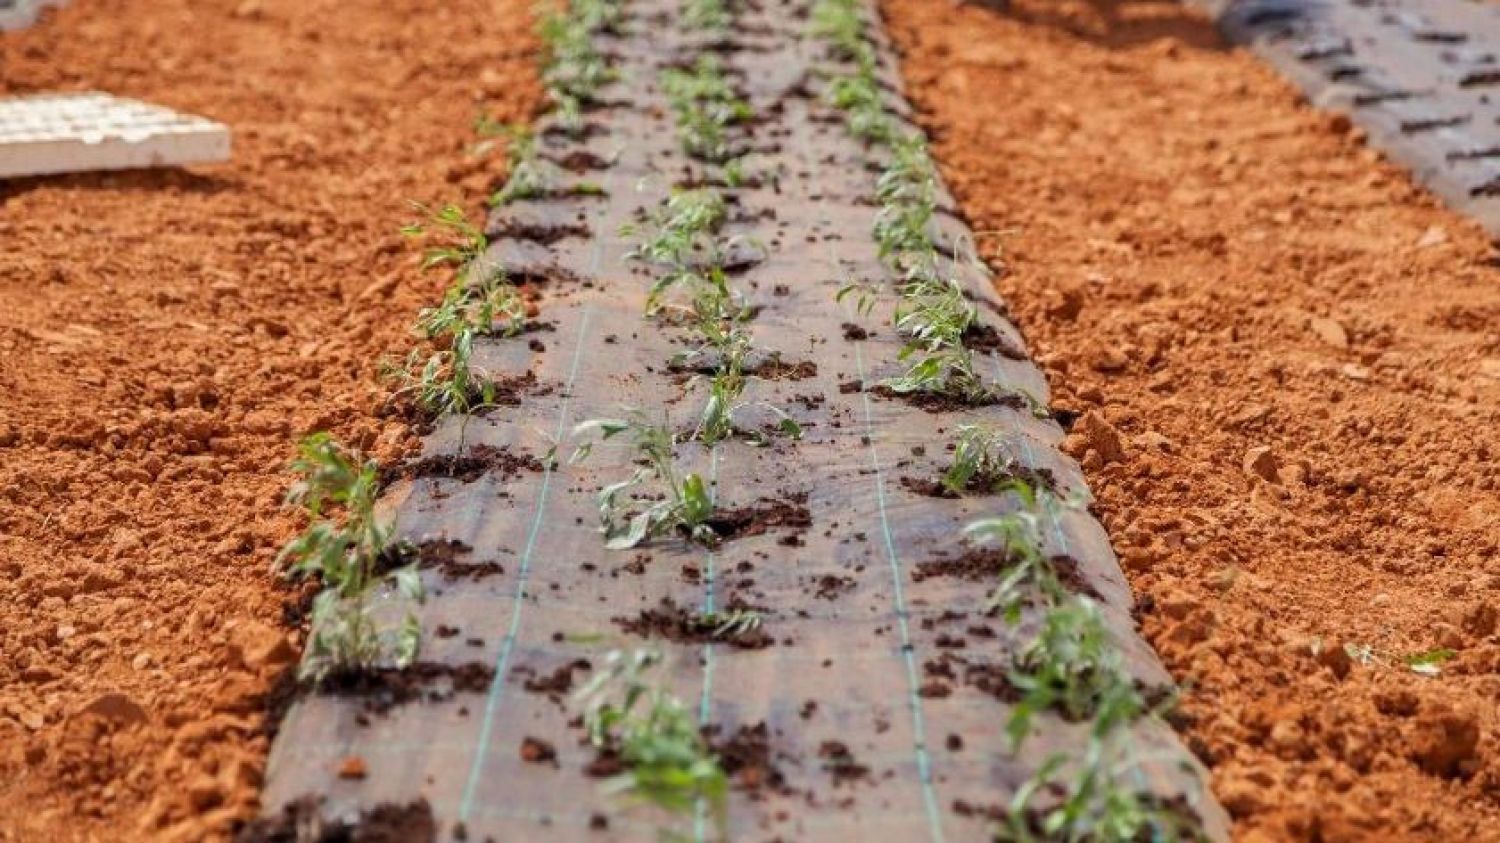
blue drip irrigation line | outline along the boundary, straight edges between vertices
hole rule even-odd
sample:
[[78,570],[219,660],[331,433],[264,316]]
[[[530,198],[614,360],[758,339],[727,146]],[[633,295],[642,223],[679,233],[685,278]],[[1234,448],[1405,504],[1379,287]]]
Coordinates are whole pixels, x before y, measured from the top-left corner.
[[[459,821],[466,822],[473,808],[473,803],[483,771],[486,754],[504,691],[509,661],[519,634],[533,555],[541,526],[545,519],[551,482],[556,470],[549,461],[544,468],[535,511],[521,558],[508,630],[496,659],[494,676],[490,684],[478,740],[459,810]],[[580,317],[578,334],[553,439],[560,441],[564,433],[571,402],[571,395],[578,371],[592,310],[592,306],[585,306]]]
[[[700,728],[707,725],[710,717],[714,666],[713,645],[710,641],[702,644],[703,678],[699,702],[698,719]],[[715,612],[715,555],[709,548],[705,553],[705,594],[702,611],[709,613]],[[696,843],[702,843],[706,840],[707,808],[705,800],[700,797],[695,803],[694,836]],[[717,504],[719,451],[717,443],[710,448],[710,474],[709,485],[710,502]]]

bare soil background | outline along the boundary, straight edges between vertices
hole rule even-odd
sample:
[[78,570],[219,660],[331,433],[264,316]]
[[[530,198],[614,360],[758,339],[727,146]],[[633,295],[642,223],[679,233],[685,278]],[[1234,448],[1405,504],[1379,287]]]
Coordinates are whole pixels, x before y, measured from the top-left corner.
[[410,444],[401,426],[374,419],[377,361],[405,351],[407,326],[418,308],[437,299],[436,279],[424,280],[396,227],[412,219],[406,200],[476,202],[503,173],[502,161],[468,154],[480,110],[507,121],[527,117],[540,101],[528,0],[77,0],[31,31],[0,34],[0,94],[97,89],[143,98],[227,122],[235,133],[233,163],[210,168],[22,180],[0,183],[0,806],[0,840],[197,840],[218,838],[253,810],[267,746],[264,699],[301,647],[285,630],[286,586],[269,571],[274,554],[296,525],[279,509],[293,442],[305,432],[326,428],[388,459]]
[[[907,57],[904,73],[945,173],[976,229],[993,231],[982,250],[1009,268],[1000,282],[1064,406],[1085,412],[1069,439],[1098,492],[1098,505],[1142,601],[1143,629],[1187,688],[1179,719],[1245,841],[1500,841],[1500,637],[1500,269],[1479,227],[1446,211],[1363,143],[1345,120],[1314,111],[1248,53],[1224,47],[1207,21],[1171,3],[1018,0],[1006,7],[933,0],[885,0],[894,35]],[[1439,647],[1457,651],[1435,679],[1413,674],[1401,657]],[[1373,648],[1370,665],[1346,657],[1344,645]]]

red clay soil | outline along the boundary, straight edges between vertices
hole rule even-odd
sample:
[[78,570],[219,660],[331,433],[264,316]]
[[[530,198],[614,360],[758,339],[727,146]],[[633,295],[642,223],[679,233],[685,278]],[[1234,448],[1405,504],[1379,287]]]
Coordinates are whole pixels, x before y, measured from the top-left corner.
[[[983,251],[1009,268],[1000,284],[1065,406],[1087,412],[1069,437],[1143,605],[1143,629],[1188,691],[1181,709],[1189,742],[1212,767],[1214,786],[1245,841],[1500,841],[1500,636],[1500,269],[1478,227],[1442,209],[1339,120],[1301,104],[1290,88],[1245,52],[1224,47],[1204,20],[1174,4],[1018,0],[1008,8],[926,0],[888,0],[884,7],[908,59],[904,72],[947,176],[977,229],[994,231]],[[1441,647],[1457,651],[1436,678],[1412,673],[1402,658]],[[1372,649],[1370,664],[1346,658],[1344,645]]]
[[30,32],[0,33],[0,94],[98,88],[224,120],[234,129],[234,162],[208,169],[0,181],[0,807],[0,840],[214,840],[253,811],[267,747],[263,699],[301,647],[284,625],[285,585],[269,570],[276,551],[297,525],[279,507],[295,438],[324,428],[388,458],[411,444],[401,426],[374,419],[376,361],[409,346],[406,327],[420,305],[436,300],[438,279],[422,277],[397,227],[412,218],[406,200],[475,202],[501,173],[502,161],[468,155],[473,120],[482,109],[502,119],[525,118],[539,102],[528,0],[78,0]]

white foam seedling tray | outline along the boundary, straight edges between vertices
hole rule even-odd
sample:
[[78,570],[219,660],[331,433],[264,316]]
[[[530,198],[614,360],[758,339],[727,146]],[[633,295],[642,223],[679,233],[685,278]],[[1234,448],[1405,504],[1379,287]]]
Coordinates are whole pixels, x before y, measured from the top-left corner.
[[111,170],[219,162],[230,158],[230,132],[223,124],[150,104],[101,93],[87,93],[0,98],[0,178],[102,170]]
[[43,7],[50,6],[60,6],[65,4],[68,0],[0,0],[0,31],[21,29],[31,26],[36,20]]

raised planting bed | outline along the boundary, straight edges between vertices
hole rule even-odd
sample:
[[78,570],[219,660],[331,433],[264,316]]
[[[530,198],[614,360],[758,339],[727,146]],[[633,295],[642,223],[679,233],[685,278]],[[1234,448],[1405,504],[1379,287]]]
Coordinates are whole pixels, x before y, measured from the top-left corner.
[[[1055,449],[1064,431],[1046,410],[1046,385],[980,266],[966,258],[972,238],[914,136],[878,26],[861,4],[575,4],[573,36],[554,20],[550,77],[560,110],[517,149],[484,255],[465,257],[467,267],[502,267],[535,314],[511,313],[509,337],[474,336],[471,366],[498,389],[436,417],[418,468],[390,469],[387,496],[425,585],[420,653],[405,671],[383,667],[300,691],[280,727],[266,779],[264,822],[245,833],[251,840],[334,823],[400,829],[404,839],[655,839],[664,832],[697,839],[979,840],[1002,829],[1013,837],[1107,839],[1106,822],[1155,839],[1227,839],[1226,818],[1203,788],[1202,770],[1153,711],[1171,696],[1170,679],[1134,629],[1131,597],[1074,464]],[[1049,667],[1074,671],[1050,704],[1027,685]],[[582,26],[580,9],[604,16]]]
[[1344,0],[1317,2],[1196,0],[1194,4],[1212,13],[1229,38],[1248,45],[1300,88],[1315,105],[1340,111],[1369,133],[1372,144],[1383,150],[1454,208],[1479,220],[1492,236],[1500,234],[1500,107],[1494,99],[1500,83],[1500,6],[1463,0],[1396,0],[1374,4]]

